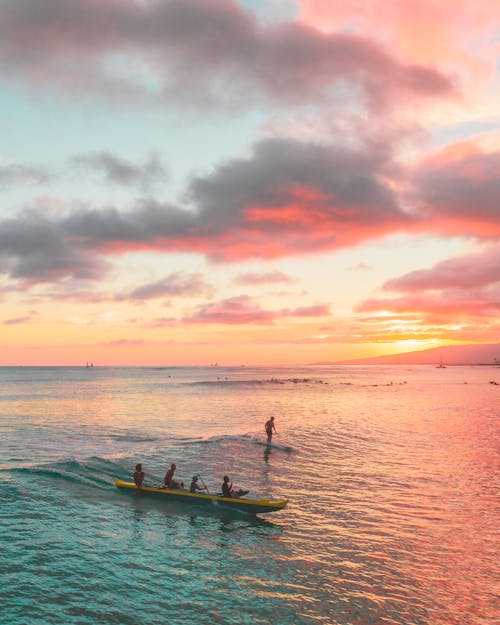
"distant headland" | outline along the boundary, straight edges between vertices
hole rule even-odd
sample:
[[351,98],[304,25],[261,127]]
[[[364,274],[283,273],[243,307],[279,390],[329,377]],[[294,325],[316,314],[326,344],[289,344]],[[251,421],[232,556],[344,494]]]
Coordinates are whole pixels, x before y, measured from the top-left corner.
[[386,355],[382,356],[335,361],[326,361],[314,363],[318,365],[337,364],[354,364],[375,365],[379,364],[396,365],[435,365],[441,362],[445,365],[485,365],[500,366],[500,343],[494,344],[484,344],[452,345],[424,350]]

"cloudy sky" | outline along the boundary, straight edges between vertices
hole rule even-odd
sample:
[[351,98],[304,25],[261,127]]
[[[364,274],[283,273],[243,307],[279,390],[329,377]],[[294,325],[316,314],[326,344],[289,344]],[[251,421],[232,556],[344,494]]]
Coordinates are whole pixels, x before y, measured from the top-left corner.
[[0,364],[145,365],[308,363],[424,349],[447,344],[499,342],[500,332],[500,30],[496,0],[202,0],[0,0]]

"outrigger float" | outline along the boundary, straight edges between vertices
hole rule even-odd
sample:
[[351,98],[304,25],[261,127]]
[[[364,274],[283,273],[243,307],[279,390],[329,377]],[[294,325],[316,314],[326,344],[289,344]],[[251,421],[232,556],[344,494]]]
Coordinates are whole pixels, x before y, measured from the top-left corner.
[[[280,510],[286,507],[288,500],[249,499],[244,497],[236,498],[227,498],[220,495],[208,494],[192,493],[186,490],[160,488],[144,486],[141,489],[144,494],[167,499],[173,501],[181,501],[189,504],[198,505],[206,505],[217,506],[226,509],[238,510],[250,514],[267,513]],[[119,489],[133,491],[137,491],[137,486],[132,482],[128,482],[115,478],[115,484]]]

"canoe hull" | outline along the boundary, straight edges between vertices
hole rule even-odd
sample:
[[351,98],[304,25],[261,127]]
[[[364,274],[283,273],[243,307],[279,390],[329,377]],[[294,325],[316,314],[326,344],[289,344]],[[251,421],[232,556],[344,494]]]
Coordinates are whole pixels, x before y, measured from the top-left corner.
[[[227,498],[216,495],[193,493],[183,490],[175,490],[143,486],[142,491],[144,495],[166,499],[172,501],[180,501],[192,505],[210,506],[242,511],[248,514],[255,514],[266,513],[281,510],[287,505],[288,500],[280,500],[272,501],[264,499]],[[115,477],[115,485],[121,490],[130,492],[137,491],[136,483],[123,481]]]

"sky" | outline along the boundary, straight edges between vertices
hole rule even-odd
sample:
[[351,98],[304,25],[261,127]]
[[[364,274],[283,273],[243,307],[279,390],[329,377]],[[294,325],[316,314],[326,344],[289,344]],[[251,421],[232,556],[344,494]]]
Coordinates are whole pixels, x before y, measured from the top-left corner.
[[105,365],[140,366],[305,364],[382,355],[454,344],[491,343],[500,341],[500,23],[496,0],[261,0],[0,0],[0,365]]

